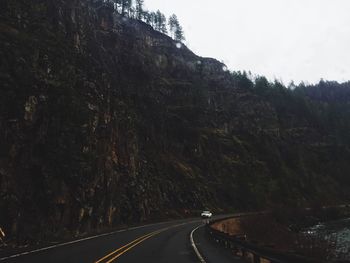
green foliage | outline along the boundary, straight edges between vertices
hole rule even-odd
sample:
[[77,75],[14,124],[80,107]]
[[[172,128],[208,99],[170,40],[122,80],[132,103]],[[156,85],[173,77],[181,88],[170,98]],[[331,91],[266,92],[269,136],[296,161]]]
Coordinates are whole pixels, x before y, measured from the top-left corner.
[[170,36],[175,40],[180,42],[185,40],[183,29],[178,20],[177,16],[174,14],[169,18],[169,22],[167,24],[167,19],[163,13],[159,10],[155,11],[148,11],[144,9],[144,0],[135,0],[135,2],[132,0],[108,0],[107,3],[113,3],[116,9],[121,15],[136,19],[141,20],[152,26],[156,30],[164,34],[168,33],[167,25],[169,26]]
[[264,95],[265,94],[269,91],[270,85],[270,84],[266,77],[262,76],[260,76],[255,79],[255,88],[256,92],[260,95]]
[[154,13],[153,12],[145,11],[144,10],[143,19],[147,24],[152,25],[154,20],[153,15],[154,17]]
[[143,19],[144,15],[144,0],[136,0],[136,19],[141,20]]
[[185,40],[184,33],[182,28],[183,27],[179,25],[176,29],[175,34],[175,38],[173,38],[177,41],[181,42]]
[[166,22],[166,18],[164,14],[159,10],[158,9],[154,15],[154,25],[155,29],[165,34],[167,33]]
[[247,74],[245,71],[241,72],[239,71],[235,71],[230,74],[232,74],[234,86],[237,87],[249,90],[249,89],[253,89],[254,85],[254,83],[249,79]]
[[[152,33],[146,25],[135,31],[135,21],[129,23],[119,18],[120,32],[100,32],[96,17],[83,1],[50,1],[50,12],[40,4],[31,7],[28,1],[6,0],[11,9],[6,11],[6,21],[1,25],[0,46],[0,80],[2,87],[0,91],[0,194],[5,197],[0,200],[0,224],[10,231],[16,223],[29,238],[53,225],[52,233],[66,228],[70,233],[86,232],[85,224],[94,228],[163,217],[162,211],[180,211],[185,208],[195,210],[206,206],[223,211],[229,209],[262,209],[276,203],[306,205],[315,200],[322,202],[339,202],[349,199],[350,143],[350,84],[323,81],[316,85],[290,85],[295,89],[288,89],[278,81],[270,82],[264,77],[254,78],[247,72],[226,72],[222,70],[222,64],[214,59],[200,58],[187,49],[150,48],[143,40],[148,38],[158,44],[170,40],[165,35]],[[159,30],[164,30],[165,19],[161,12],[144,12],[143,19]],[[63,16],[56,10],[79,10],[74,20]],[[118,13],[124,4],[123,15],[134,15],[128,4],[118,1]],[[177,19],[173,16],[169,25],[171,34],[176,38]],[[25,118],[27,109],[34,109],[32,119]],[[11,13],[23,15],[22,25]],[[27,219],[34,215],[42,224]],[[78,215],[82,210],[85,216],[81,222]],[[82,43],[76,48],[76,35]],[[26,107],[29,101],[35,102],[33,107]]]
[[129,14],[130,16],[130,13],[132,5],[132,0],[120,0],[121,10],[121,14],[124,15]]
[[174,14],[169,17],[168,23],[170,34],[171,37],[175,40],[180,42],[185,40],[184,33],[181,25],[180,24],[178,19],[176,15]]

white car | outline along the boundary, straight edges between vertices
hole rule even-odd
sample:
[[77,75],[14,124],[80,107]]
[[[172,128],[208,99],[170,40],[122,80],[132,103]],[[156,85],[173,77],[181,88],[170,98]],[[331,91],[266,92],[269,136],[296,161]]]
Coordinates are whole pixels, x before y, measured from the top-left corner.
[[212,213],[210,211],[206,210],[202,212],[201,215],[202,218],[211,218],[212,217]]

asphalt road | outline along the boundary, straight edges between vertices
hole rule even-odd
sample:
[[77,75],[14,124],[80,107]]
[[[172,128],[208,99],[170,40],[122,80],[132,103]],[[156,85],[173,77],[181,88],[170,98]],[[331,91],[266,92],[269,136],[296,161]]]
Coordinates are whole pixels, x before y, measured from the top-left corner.
[[[42,262],[59,263],[109,263],[113,262],[128,263],[138,262],[167,263],[195,263],[200,261],[195,253],[190,241],[190,233],[196,228],[204,224],[203,220],[199,219],[189,219],[187,220],[180,220],[131,228],[82,240],[72,242],[37,251],[28,251],[28,254],[20,255],[14,255],[10,258],[0,258],[0,263],[38,263]],[[231,257],[227,252],[215,246],[215,242],[209,240],[203,227],[199,227],[193,234],[194,242],[199,251],[206,263],[229,263],[242,262]]]

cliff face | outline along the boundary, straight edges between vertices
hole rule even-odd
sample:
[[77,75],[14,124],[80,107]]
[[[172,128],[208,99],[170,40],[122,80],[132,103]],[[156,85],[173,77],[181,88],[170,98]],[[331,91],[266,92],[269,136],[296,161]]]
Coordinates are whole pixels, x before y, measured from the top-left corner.
[[78,234],[103,227],[158,218],[175,216],[206,207],[219,210],[233,208],[244,209],[262,207],[280,201],[302,203],[322,196],[326,200],[344,200],[348,182],[340,176],[344,170],[349,171],[349,152],[346,146],[332,144],[327,138],[328,133],[318,129],[312,120],[294,110],[281,114],[275,104],[265,97],[243,88],[224,68],[223,64],[213,59],[198,57],[185,47],[139,21],[127,19],[114,14],[112,9],[87,0],[48,1],[3,0],[0,7],[0,84],[0,224],[10,236],[20,242],[49,238],[53,235]]

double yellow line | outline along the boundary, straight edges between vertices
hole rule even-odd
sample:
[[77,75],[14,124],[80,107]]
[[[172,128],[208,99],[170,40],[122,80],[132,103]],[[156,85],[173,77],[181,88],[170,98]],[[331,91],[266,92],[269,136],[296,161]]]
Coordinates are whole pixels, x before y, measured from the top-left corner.
[[134,247],[146,240],[168,229],[169,228],[165,228],[165,229],[158,230],[145,235],[140,237],[125,245],[112,252],[95,262],[95,263],[99,263],[103,262],[106,263],[110,263],[112,262],[125,253]]

